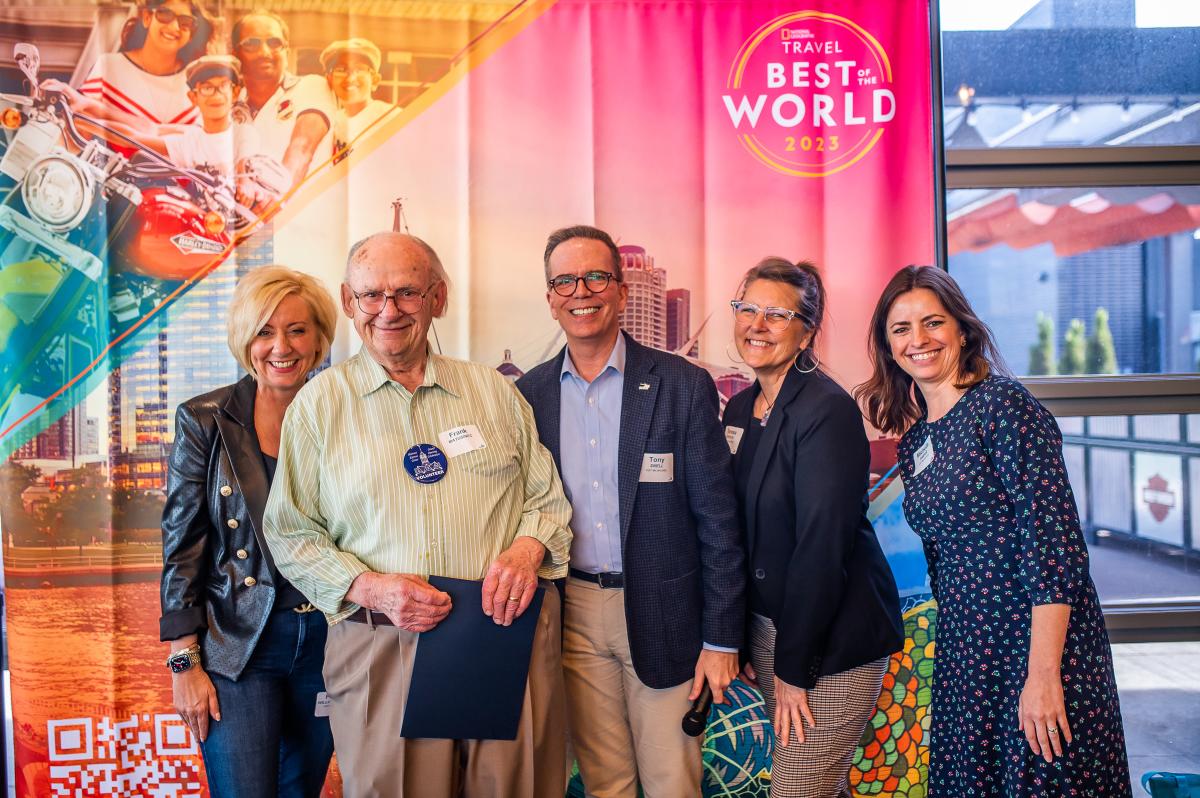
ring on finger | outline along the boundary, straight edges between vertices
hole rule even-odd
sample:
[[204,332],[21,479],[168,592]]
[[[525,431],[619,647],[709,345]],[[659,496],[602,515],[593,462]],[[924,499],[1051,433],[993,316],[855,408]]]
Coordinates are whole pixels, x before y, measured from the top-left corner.
[[1047,726],[1047,732],[1053,735],[1058,734],[1058,728],[1054,726]]

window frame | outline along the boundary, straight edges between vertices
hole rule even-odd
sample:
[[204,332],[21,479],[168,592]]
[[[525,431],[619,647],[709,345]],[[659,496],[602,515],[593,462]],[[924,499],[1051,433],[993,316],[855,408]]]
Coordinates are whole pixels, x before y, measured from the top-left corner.
[[[945,149],[944,106],[955,99],[952,91],[944,85],[939,1],[933,0],[933,60],[937,77],[934,101],[935,167],[938,171],[936,255],[938,267],[950,273],[947,243],[947,194],[955,189],[1058,188],[1088,188],[1112,186],[1158,186],[1200,185],[1200,145],[1049,147],[1029,148]],[[1101,376],[1021,377],[1022,382],[1055,416],[1093,416],[1200,413],[1200,373]],[[1103,601],[1102,607],[1112,643],[1200,641],[1200,599],[1158,598]]]

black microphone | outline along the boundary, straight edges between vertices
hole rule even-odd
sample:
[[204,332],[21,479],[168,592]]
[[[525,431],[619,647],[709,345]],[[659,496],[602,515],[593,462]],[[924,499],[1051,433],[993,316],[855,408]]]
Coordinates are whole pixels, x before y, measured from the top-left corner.
[[682,718],[682,730],[691,737],[698,737],[705,731],[713,697],[711,689],[707,681],[698,697],[694,700],[690,709]]

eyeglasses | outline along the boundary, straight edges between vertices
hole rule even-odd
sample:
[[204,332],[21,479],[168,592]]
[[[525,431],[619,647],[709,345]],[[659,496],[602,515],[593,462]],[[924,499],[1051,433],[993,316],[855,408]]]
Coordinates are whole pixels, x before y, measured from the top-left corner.
[[287,42],[283,39],[278,37],[270,37],[265,39],[258,37],[249,37],[241,40],[238,44],[238,47],[247,52],[256,52],[260,50],[265,46],[272,50],[278,50],[287,46]]
[[403,288],[392,294],[380,291],[352,292],[359,308],[364,314],[377,315],[383,313],[389,299],[393,301],[398,311],[407,314],[413,314],[420,310],[426,297],[437,283],[437,280],[422,293],[413,288]]
[[227,80],[219,83],[204,82],[194,87],[194,91],[202,97],[210,97],[219,92],[232,95],[234,88],[232,82]]
[[798,311],[777,307],[761,307],[755,304],[732,299],[730,303],[736,320],[740,323],[749,325],[753,323],[759,314],[763,314],[765,326],[772,332],[781,332],[787,328],[792,320],[800,315]]
[[590,271],[581,276],[566,274],[554,278],[548,281],[548,287],[560,296],[567,297],[575,295],[577,283],[582,281],[590,293],[602,293],[612,281],[621,282],[613,273],[601,271]]
[[159,6],[153,10],[154,17],[158,23],[165,26],[169,25],[173,22],[177,22],[178,26],[181,31],[193,32],[196,28],[197,23],[195,16],[184,14],[180,14],[164,6]]
[[370,65],[362,64],[350,65],[352,66],[339,65],[332,68],[329,72],[331,76],[341,79],[350,76],[356,76],[362,74],[370,74],[375,71]]

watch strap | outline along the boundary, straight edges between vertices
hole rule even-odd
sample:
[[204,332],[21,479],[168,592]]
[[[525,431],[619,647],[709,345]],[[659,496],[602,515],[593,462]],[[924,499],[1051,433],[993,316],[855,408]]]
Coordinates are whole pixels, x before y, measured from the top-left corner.
[[167,658],[166,663],[167,667],[174,673],[180,673],[190,669],[200,664],[200,647],[197,642],[186,648],[172,654]]

